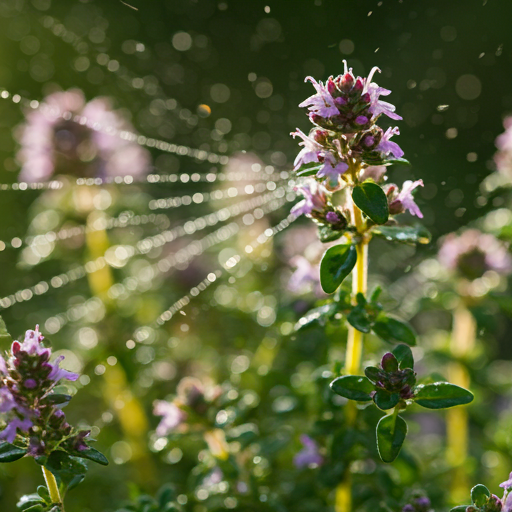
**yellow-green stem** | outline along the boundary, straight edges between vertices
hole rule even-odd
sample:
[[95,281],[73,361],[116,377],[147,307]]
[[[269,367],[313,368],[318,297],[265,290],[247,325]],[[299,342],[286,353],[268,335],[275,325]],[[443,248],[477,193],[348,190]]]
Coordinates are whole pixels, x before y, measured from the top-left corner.
[[[469,484],[468,479],[466,459],[468,455],[469,429],[468,411],[465,406],[448,409],[446,418],[447,424],[447,460],[453,468],[453,473],[451,487],[451,498],[454,503],[459,503],[465,496]],[[465,358],[474,346],[476,338],[476,325],[473,315],[462,303],[454,312],[453,323],[453,329],[450,347],[453,356],[458,359]],[[449,368],[449,379],[452,383],[467,389],[470,387],[470,381],[469,374],[465,366],[460,361],[454,361]]]
[[[364,235],[356,246],[357,254],[357,261],[352,273],[352,294],[354,300],[358,293],[366,294],[367,290],[368,256],[368,244],[369,240]],[[363,346],[363,333],[349,325],[345,364],[345,373],[348,375],[356,375],[361,373],[361,365]],[[342,482],[336,487],[335,512],[352,512],[351,474],[347,471]],[[354,425],[357,413],[355,402],[349,401],[346,407],[346,417],[348,425]],[[354,224],[361,233],[364,222],[361,211],[354,205],[353,213],[354,217]]]
[[43,466],[42,469],[44,477],[49,493],[52,504],[58,504],[61,508],[62,512],[64,512],[63,503],[60,494],[57,482],[53,474],[49,471]]

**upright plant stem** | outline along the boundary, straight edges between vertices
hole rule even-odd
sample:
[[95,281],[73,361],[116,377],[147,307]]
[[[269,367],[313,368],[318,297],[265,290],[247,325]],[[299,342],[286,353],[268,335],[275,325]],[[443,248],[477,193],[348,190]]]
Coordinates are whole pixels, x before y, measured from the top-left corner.
[[[459,503],[465,496],[469,485],[468,480],[466,459],[468,455],[469,425],[467,406],[461,406],[447,410],[447,456],[448,462],[453,468],[453,476],[451,486],[451,497],[453,501]],[[455,310],[453,318],[453,329],[450,348],[453,356],[457,359],[465,358],[474,347],[476,338],[476,324],[473,316],[466,306],[462,304]],[[449,368],[449,376],[450,382],[467,389],[470,387],[470,378],[466,368],[460,361],[454,361]]]
[[52,504],[56,504],[60,505],[62,512],[64,512],[64,508],[63,503],[56,480],[53,474],[49,471],[43,466],[42,469],[44,477],[49,493]]
[[[368,240],[363,235],[360,242],[356,245],[357,255],[357,262],[352,272],[352,293],[354,301],[358,293],[366,294],[367,290],[368,262]],[[345,373],[348,375],[357,375],[361,373],[361,365],[363,346],[363,333],[349,325],[345,362]],[[352,512],[351,474],[347,471],[342,482],[336,488],[335,512]],[[357,413],[355,402],[349,401],[345,407],[348,426],[354,426]],[[357,206],[353,205],[354,222],[359,231],[362,229],[364,221],[361,212]]]

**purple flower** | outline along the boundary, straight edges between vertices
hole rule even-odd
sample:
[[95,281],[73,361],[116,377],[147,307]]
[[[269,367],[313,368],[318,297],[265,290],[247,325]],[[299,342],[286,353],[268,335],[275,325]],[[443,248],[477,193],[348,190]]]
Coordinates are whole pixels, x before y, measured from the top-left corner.
[[4,358],[0,355],[0,374],[8,375],[7,374],[7,366]]
[[335,104],[335,101],[325,86],[321,82],[317,82],[313,77],[309,76],[304,81],[311,81],[317,92],[299,104],[299,107],[308,107],[309,111],[321,117],[326,118],[332,117],[338,115],[339,111]]
[[52,369],[48,377],[51,380],[57,382],[62,379],[66,379],[70,381],[75,381],[78,379],[79,375],[76,373],[60,368],[60,361],[64,360],[64,356],[59,356],[54,362],[54,363],[49,365],[53,368]]
[[395,158],[401,158],[404,154],[403,150],[394,142],[390,141],[390,138],[394,135],[399,135],[399,128],[395,127],[393,128],[389,127],[383,135],[381,140],[379,144],[377,145],[376,150],[381,152],[386,156],[391,154]]
[[298,136],[303,140],[298,144],[304,148],[299,152],[294,162],[294,169],[296,170],[302,166],[306,164],[315,162],[319,162],[319,156],[323,154],[325,150],[320,144],[310,137],[304,134],[301,130],[297,128],[297,130],[291,134],[294,138]]
[[[19,175],[19,181],[34,182],[48,180],[54,173],[98,177],[124,175],[142,175],[149,169],[150,160],[148,151],[134,142],[126,140],[119,136],[106,133],[107,129],[117,131],[133,131],[132,126],[117,112],[113,111],[109,101],[103,98],[98,98],[86,103],[83,93],[79,90],[75,90],[57,92],[47,96],[37,109],[27,114],[25,124],[21,127],[19,159],[22,163],[22,169]],[[85,124],[77,123],[74,118],[84,119]]]
[[380,87],[371,81],[376,71],[380,72],[379,67],[374,67],[365,81],[365,85],[363,93],[369,93],[370,103],[369,111],[376,117],[382,114],[386,115],[392,119],[397,120],[402,120],[402,117],[395,113],[395,106],[385,101],[379,100],[379,96],[386,96],[390,94],[390,90]]
[[185,412],[172,402],[158,400],[154,402],[154,408],[153,413],[158,416],[162,416],[162,420],[157,427],[156,432],[158,436],[166,436],[178,427],[185,420],[187,416]]
[[7,425],[4,430],[0,434],[0,439],[5,439],[8,443],[13,443],[17,434],[17,429],[28,434],[28,430],[32,427],[33,424],[31,420],[27,418],[21,419],[15,416]]
[[506,496],[504,503],[504,507],[502,510],[502,512],[512,512],[512,492],[509,492]]
[[506,490],[510,488],[512,488],[512,471],[509,475],[509,476],[508,480],[505,481],[498,485],[502,488]]
[[305,257],[298,255],[293,258],[290,262],[296,269],[290,278],[288,284],[288,289],[294,293],[300,293],[304,291],[307,286],[311,284],[316,285],[319,281],[320,277],[319,272],[319,267],[311,264]]
[[423,180],[414,181],[408,180],[403,183],[401,191],[396,195],[396,185],[391,185],[387,187],[388,198],[390,196],[389,209],[391,214],[396,214],[403,213],[406,209],[413,215],[423,218],[423,215],[414,200],[412,193],[418,186],[423,186]]
[[377,184],[381,181],[385,174],[387,169],[383,164],[379,166],[370,166],[364,169],[361,174],[359,178],[361,182],[363,182],[368,179],[373,179]]
[[35,379],[29,378],[24,381],[23,386],[27,389],[35,389],[37,386],[37,382]]
[[327,195],[328,193],[324,186],[320,184],[313,179],[308,179],[297,189],[304,197],[304,199],[298,203],[292,208],[291,213],[298,215],[310,215],[314,212],[323,213],[327,206]]
[[14,397],[9,389],[5,387],[0,387],[0,412],[5,413],[18,407],[18,405]]
[[51,351],[47,348],[44,348],[41,343],[45,337],[40,333],[38,324],[34,330],[26,330],[24,341],[20,345],[20,350],[26,351],[29,356],[34,356],[34,355],[46,357],[48,359]]
[[323,166],[321,168],[317,173],[317,177],[322,178],[326,178],[328,182],[332,187],[336,187],[338,184],[339,177],[347,171],[349,167],[348,164],[343,161],[339,160],[331,153],[327,153],[324,158]]
[[503,123],[505,130],[502,134],[498,136],[495,142],[498,150],[494,157],[495,163],[498,171],[508,176],[512,176],[512,116],[510,116],[505,119]]
[[205,487],[211,487],[220,483],[224,477],[223,471],[222,471],[220,467],[216,466],[203,480],[202,485]]
[[318,446],[316,442],[307,435],[301,435],[300,440],[304,448],[294,456],[294,464],[297,468],[301,468],[314,466],[318,466],[322,465],[324,460],[322,456],[320,455]]
[[487,271],[491,270],[501,274],[506,275],[512,272],[512,258],[507,249],[506,245],[497,239],[492,235],[483,233],[475,229],[469,229],[459,235],[452,233],[444,237],[441,247],[438,254],[439,262],[451,270],[456,270],[463,276],[470,280],[473,280],[480,277]]

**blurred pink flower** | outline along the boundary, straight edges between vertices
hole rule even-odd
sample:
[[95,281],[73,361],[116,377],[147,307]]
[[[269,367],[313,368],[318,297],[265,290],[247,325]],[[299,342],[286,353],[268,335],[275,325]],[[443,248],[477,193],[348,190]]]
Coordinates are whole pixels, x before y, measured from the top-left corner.
[[491,270],[503,274],[507,274],[512,272],[512,257],[508,251],[504,243],[495,238],[493,235],[483,233],[475,229],[468,229],[459,235],[452,233],[444,237],[438,256],[440,262],[449,269],[459,272],[462,276],[472,280],[479,278],[487,271]]
[[505,130],[502,134],[497,137],[495,143],[498,150],[494,157],[495,163],[498,171],[512,178],[512,116],[508,116],[503,122]]
[[[144,174],[149,170],[150,156],[147,150],[135,143],[114,135],[105,134],[101,129],[113,128],[117,130],[133,131],[133,126],[117,112],[113,110],[107,98],[98,98],[86,103],[83,93],[77,89],[49,94],[37,109],[28,113],[19,137],[20,147],[18,158],[22,165],[19,181],[31,182],[46,181],[56,174],[72,175],[84,177],[100,177],[132,175],[136,177]],[[75,117],[83,119],[86,124],[75,121]]]

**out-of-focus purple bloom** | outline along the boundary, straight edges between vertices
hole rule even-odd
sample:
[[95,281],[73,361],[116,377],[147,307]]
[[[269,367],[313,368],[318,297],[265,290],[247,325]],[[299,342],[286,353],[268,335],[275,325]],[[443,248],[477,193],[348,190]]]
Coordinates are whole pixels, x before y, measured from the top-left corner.
[[294,456],[294,464],[297,468],[301,468],[313,466],[318,466],[322,465],[324,460],[322,456],[320,455],[318,446],[316,442],[307,435],[301,435],[300,440],[304,448]]
[[444,237],[441,247],[438,254],[439,262],[451,270],[457,271],[463,276],[471,280],[481,277],[487,271],[491,270],[504,275],[508,274],[512,272],[512,258],[507,249],[504,243],[500,241],[490,234],[485,234],[475,229],[469,229],[459,235],[452,233]]
[[51,365],[52,369],[48,377],[51,381],[52,380],[56,382],[62,379],[66,379],[70,381],[75,381],[78,379],[79,375],[76,373],[60,368],[60,363],[64,360],[64,356],[59,356]]
[[187,417],[186,413],[175,404],[172,402],[161,400],[155,400],[153,412],[157,416],[162,416],[162,420],[157,427],[156,432],[158,436],[166,436],[178,427]]
[[100,97],[86,104],[83,94],[79,89],[50,94],[41,104],[38,109],[30,112],[26,117],[26,122],[21,128],[20,142],[21,146],[18,156],[23,165],[19,177],[19,181],[34,182],[47,180],[54,174],[76,174],[83,176],[99,177],[125,175],[139,176],[148,171],[150,161],[148,152],[138,144],[106,131],[133,131],[132,127],[119,113],[112,110],[108,100]]
[[307,76],[304,81],[310,81],[313,85],[317,92],[299,104],[299,107],[308,107],[309,111],[321,117],[326,118],[338,115],[339,111],[335,104],[335,101],[325,86],[321,82],[317,82],[313,77]]
[[224,476],[223,472],[220,467],[216,466],[203,480],[202,485],[205,487],[211,487],[220,483],[224,477]]
[[416,512],[415,507],[411,504],[407,504],[402,508],[402,512]]
[[327,206],[327,197],[328,193],[324,186],[320,184],[313,179],[309,179],[302,184],[297,190],[304,196],[304,199],[298,203],[292,208],[291,213],[298,215],[310,215],[314,212],[323,213]]
[[290,262],[292,266],[296,267],[296,269],[290,278],[288,284],[288,289],[294,293],[300,293],[304,291],[304,289],[310,285],[316,285],[319,281],[320,277],[319,272],[319,267],[311,264],[305,257],[298,255],[293,258]]
[[403,150],[394,142],[389,139],[394,135],[398,135],[400,134],[398,126],[393,128],[389,127],[383,135],[381,140],[377,146],[376,150],[381,152],[385,155],[391,155],[395,158],[401,158],[404,154]]
[[495,142],[498,150],[494,157],[495,163],[498,171],[512,178],[512,116],[505,118],[503,123],[505,130],[502,134],[498,136]]
[[511,472],[508,479],[500,484],[498,485],[502,488],[506,490],[512,488],[512,472]]
[[15,417],[11,419],[5,428],[0,434],[0,439],[3,439],[12,444],[17,434],[17,429],[25,433],[28,433],[28,431],[33,425],[32,421],[27,418],[22,419]]

